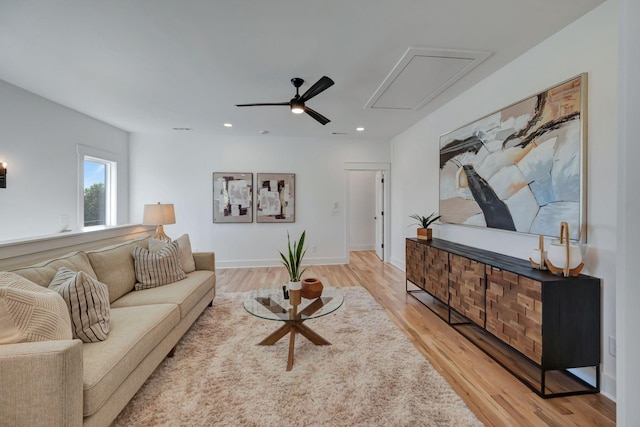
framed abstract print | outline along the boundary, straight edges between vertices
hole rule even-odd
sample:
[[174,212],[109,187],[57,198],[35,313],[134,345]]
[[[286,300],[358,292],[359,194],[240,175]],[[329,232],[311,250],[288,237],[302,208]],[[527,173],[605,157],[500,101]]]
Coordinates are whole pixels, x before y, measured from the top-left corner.
[[559,236],[561,222],[568,221],[571,240],[586,242],[586,181],[587,77],[585,73],[502,109],[440,137],[439,211],[442,222],[475,226],[555,237]]
[[253,188],[253,173],[231,173],[215,172],[213,175],[213,223],[249,223],[253,222],[253,206],[252,202]]
[[291,173],[257,173],[256,193],[257,201],[256,215],[258,223],[291,223],[295,222],[295,174]]

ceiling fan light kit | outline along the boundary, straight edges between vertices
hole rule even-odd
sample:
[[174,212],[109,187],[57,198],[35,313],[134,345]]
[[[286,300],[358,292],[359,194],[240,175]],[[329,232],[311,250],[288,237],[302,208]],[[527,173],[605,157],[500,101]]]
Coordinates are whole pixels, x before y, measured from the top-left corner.
[[295,114],[300,114],[304,113],[304,103],[303,103],[297,99],[293,98],[290,103],[291,107],[291,112]]
[[323,125],[325,125],[330,122],[330,120],[314,110],[305,105],[306,101],[321,93],[333,85],[334,81],[327,76],[323,76],[314,84],[301,96],[299,94],[299,88],[304,82],[303,78],[296,77],[291,79],[291,82],[296,89],[296,94],[289,102],[268,103],[236,104],[237,107],[260,106],[290,106],[291,113],[298,114],[306,113]]

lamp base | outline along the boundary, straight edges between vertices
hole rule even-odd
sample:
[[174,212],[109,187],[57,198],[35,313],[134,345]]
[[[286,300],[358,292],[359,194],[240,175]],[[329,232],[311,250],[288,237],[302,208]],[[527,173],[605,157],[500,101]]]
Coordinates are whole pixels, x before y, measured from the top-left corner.
[[163,225],[158,225],[156,231],[156,233],[152,238],[164,241],[168,243],[169,243],[173,240],[170,237],[165,234],[163,227]]
[[572,277],[577,277],[580,273],[584,267],[584,263],[581,263],[577,266],[572,269],[567,269],[563,267],[555,267],[547,258],[546,263],[549,270],[554,274],[561,274],[565,277],[574,276]]

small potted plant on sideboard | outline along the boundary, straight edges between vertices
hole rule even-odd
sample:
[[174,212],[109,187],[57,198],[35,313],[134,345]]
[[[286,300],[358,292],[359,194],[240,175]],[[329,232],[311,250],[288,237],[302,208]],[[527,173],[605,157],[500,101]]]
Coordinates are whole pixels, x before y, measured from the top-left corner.
[[424,216],[417,214],[410,215],[409,217],[418,221],[415,225],[420,226],[417,230],[417,238],[423,240],[432,240],[432,229],[428,227],[440,218],[441,216],[434,212],[428,216]]

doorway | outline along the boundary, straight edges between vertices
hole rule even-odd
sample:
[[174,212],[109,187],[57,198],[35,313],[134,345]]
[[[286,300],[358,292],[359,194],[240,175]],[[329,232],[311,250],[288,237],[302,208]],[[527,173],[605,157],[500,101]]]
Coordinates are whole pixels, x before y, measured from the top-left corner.
[[349,252],[353,250],[374,250],[379,259],[384,262],[390,256],[389,251],[390,245],[384,242],[390,242],[390,217],[384,213],[389,212],[389,181],[390,163],[345,163],[346,193],[346,207],[348,211],[345,216],[345,241],[347,260],[349,256]]
[[381,172],[371,171],[350,171],[349,182],[349,251],[362,251],[375,250],[379,257],[383,257],[380,242],[382,238],[382,234],[378,227],[382,224],[381,209],[378,205],[378,193],[376,185],[377,176]]
[[375,214],[374,218],[375,222],[375,248],[376,254],[380,260],[384,262],[384,184],[384,171],[376,171],[375,174]]

